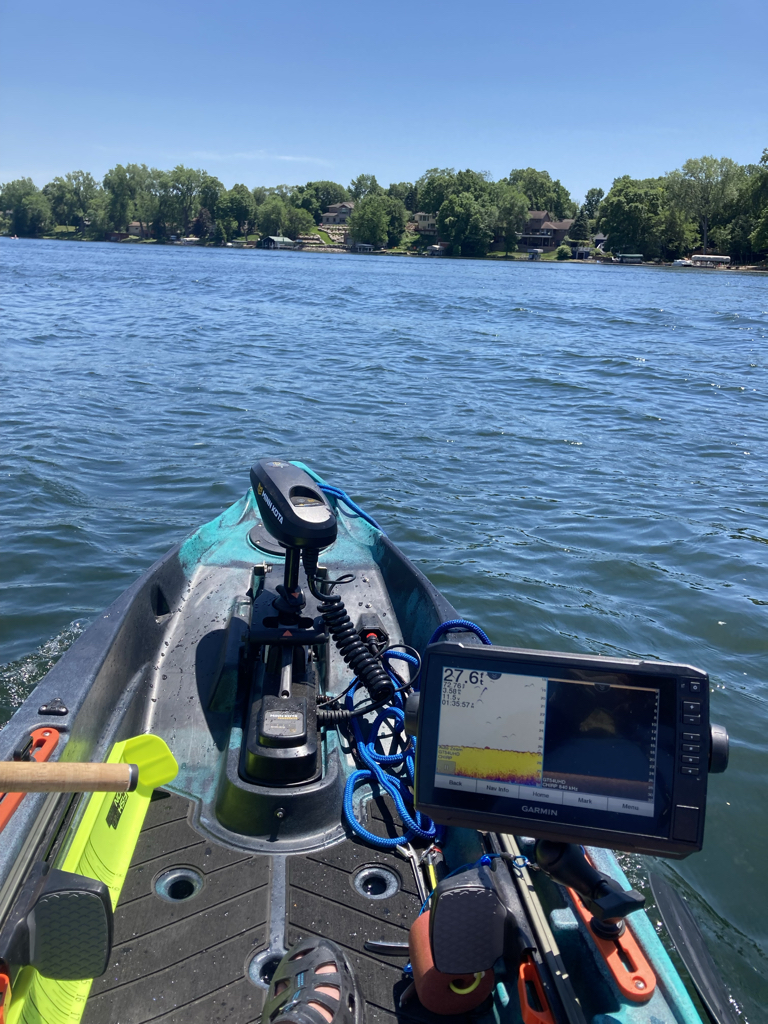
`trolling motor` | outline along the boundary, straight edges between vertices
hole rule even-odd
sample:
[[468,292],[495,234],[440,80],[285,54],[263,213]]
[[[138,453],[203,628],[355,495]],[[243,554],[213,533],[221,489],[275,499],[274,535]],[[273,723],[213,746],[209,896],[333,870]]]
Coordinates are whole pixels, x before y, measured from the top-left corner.
[[[341,596],[321,589],[326,585],[318,575],[319,551],[333,544],[337,536],[337,517],[323,492],[311,476],[293,464],[277,460],[261,460],[250,469],[251,484],[265,529],[285,551],[284,582],[277,586],[271,614],[252,624],[251,642],[269,647],[267,662],[258,666],[246,743],[245,769],[249,777],[273,783],[299,781],[313,777],[317,767],[317,725],[349,718],[350,711],[324,711],[315,707],[316,683],[305,659],[304,648],[326,643],[330,634],[350,669],[367,689],[374,702],[384,702],[392,693],[393,685],[379,658],[363,643],[347,613]],[[318,615],[312,618],[305,614],[306,599],[298,578],[303,563],[309,590],[318,603]]]

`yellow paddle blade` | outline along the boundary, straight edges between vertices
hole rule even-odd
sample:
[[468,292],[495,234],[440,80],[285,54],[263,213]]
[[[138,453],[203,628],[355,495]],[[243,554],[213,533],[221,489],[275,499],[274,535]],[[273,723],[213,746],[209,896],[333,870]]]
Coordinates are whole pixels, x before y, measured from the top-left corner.
[[[177,774],[178,766],[166,743],[154,734],[143,734],[114,745],[107,762],[136,763],[139,770],[139,785],[133,793],[92,793],[71,844],[56,867],[103,881],[109,887],[113,908],[116,907],[154,789],[171,781]],[[6,1015],[8,1024],[79,1024],[93,980],[62,981],[45,978],[30,966],[20,971]]]

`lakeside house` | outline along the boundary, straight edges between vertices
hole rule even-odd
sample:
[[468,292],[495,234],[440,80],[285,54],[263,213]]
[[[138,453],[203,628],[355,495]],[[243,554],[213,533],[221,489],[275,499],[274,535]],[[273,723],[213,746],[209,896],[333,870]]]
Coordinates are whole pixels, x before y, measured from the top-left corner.
[[327,211],[321,215],[321,226],[332,225],[338,225],[345,224],[353,211],[355,206],[354,201],[344,201],[344,202],[330,205]]
[[433,213],[417,212],[415,218],[416,231],[422,235],[437,235],[437,214]]
[[529,210],[528,220],[522,232],[518,234],[518,248],[522,251],[539,248],[546,252],[554,250],[562,243],[575,219],[553,219],[547,211]]

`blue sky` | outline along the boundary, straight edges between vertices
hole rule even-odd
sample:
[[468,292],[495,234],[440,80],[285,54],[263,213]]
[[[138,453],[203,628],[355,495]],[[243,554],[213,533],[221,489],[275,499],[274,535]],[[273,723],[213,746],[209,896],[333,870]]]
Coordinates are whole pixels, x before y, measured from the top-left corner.
[[267,4],[256,0],[152,0],[69,0],[2,0],[0,34],[0,182],[29,175],[40,185],[70,170],[85,169],[100,178],[111,165],[133,161],[164,168],[180,163],[208,169],[229,187],[236,182],[271,185],[327,178],[347,184],[359,172],[375,173],[381,183],[416,179],[427,167],[471,167],[501,178],[516,166],[546,169],[580,199],[590,186],[609,188],[614,177],[627,173],[639,178],[664,173],[690,157],[711,154],[755,163],[768,142],[768,0],[650,0],[631,3],[600,0],[485,0],[479,3],[391,1],[386,4],[297,1]]

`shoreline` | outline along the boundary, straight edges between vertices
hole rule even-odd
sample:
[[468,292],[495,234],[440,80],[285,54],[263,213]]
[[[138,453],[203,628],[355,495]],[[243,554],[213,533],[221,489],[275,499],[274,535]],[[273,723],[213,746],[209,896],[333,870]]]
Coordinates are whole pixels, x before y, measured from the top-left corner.
[[[456,256],[450,255],[430,256],[425,253],[391,250],[382,250],[366,253],[353,252],[346,248],[319,245],[274,251],[328,254],[334,255],[414,258],[443,261],[448,260],[481,261],[499,263],[523,263],[567,265],[640,267],[662,269],[674,268],[673,262],[644,261],[640,263],[624,264],[607,260],[581,259],[566,259],[529,260],[522,254],[470,256]],[[66,236],[20,236],[0,235],[0,238],[10,240],[97,243],[115,245],[147,245],[196,249],[222,249],[255,251],[259,248],[254,243],[225,244],[200,242],[188,246],[176,241],[162,241],[155,239],[135,239],[112,242],[106,239],[73,238]],[[679,270],[696,270],[700,272],[723,272],[768,273],[768,262],[764,265],[735,265],[719,267],[680,267]]]

